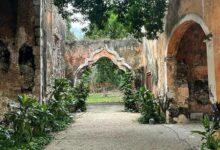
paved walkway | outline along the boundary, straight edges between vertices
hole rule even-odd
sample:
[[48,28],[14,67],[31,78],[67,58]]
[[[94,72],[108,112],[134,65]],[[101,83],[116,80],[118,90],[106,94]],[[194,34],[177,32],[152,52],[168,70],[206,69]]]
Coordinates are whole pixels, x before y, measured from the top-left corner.
[[75,123],[74,123],[66,130],[57,134],[54,141],[49,145],[47,146],[46,150],[194,150],[198,149],[200,141],[199,137],[191,134],[190,130],[201,129],[201,126],[196,124],[178,125],[143,125],[138,123],[137,120],[140,114],[136,113],[131,113],[123,112],[123,106],[121,105],[111,104],[113,105],[89,105],[87,113],[77,114],[77,118]]

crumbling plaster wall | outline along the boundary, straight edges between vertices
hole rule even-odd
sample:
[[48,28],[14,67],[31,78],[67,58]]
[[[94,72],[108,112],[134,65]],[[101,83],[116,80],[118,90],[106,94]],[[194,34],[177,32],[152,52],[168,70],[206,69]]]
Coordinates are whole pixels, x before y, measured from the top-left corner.
[[[27,93],[33,93],[31,94],[39,95],[40,92],[39,87],[40,82],[39,78],[40,68],[40,55],[39,50],[40,52],[39,39],[39,29],[40,25],[39,21],[40,13],[40,0],[31,0],[27,1],[19,0],[2,0],[0,7],[0,40],[2,44],[7,49],[9,53],[9,57],[8,70],[5,72],[1,72],[0,75],[1,80],[0,81],[0,110],[1,114],[5,112],[4,110],[6,106],[10,99],[16,99],[17,94],[21,93],[23,85],[25,84],[27,76],[21,73],[21,69],[19,63],[19,51],[24,45],[28,45],[33,50],[31,50],[34,56],[35,73],[32,76],[33,84],[31,90]],[[1,56],[1,59],[4,59],[3,56]]]
[[65,62],[63,58],[65,49],[65,41],[66,25],[65,21],[62,17],[58,12],[57,8],[53,5],[52,0],[43,0],[42,7],[42,60],[42,73],[41,71],[42,79],[41,78],[42,86],[42,94],[44,98],[49,92],[51,88],[52,84],[54,78],[64,77],[65,75]]
[[106,49],[116,51],[120,57],[124,58],[126,63],[130,66],[132,67],[133,71],[134,71],[140,68],[144,63],[143,64],[142,51],[142,44],[135,40],[131,39],[128,39],[124,40],[107,40],[87,41],[76,41],[69,43],[66,44],[66,48],[65,59],[67,63],[67,69],[66,76],[70,78],[72,78],[75,72],[79,66],[85,62],[86,58],[89,58],[92,53],[100,49]]
[[[189,21],[191,17],[193,19],[191,20],[201,22],[203,29],[207,27],[207,31],[204,31],[207,36],[209,31],[213,35],[210,40],[207,44],[208,49],[207,50],[208,67],[209,81],[209,89],[210,87],[214,98],[213,99],[215,102],[220,100],[220,68],[219,70],[220,64],[219,54],[220,48],[219,50],[220,44],[220,23],[219,25],[220,19],[220,4],[218,0],[170,0],[168,9],[166,17],[164,19],[165,26],[164,27],[164,33],[160,35],[158,40],[149,40],[143,39],[145,59],[146,57],[147,72],[153,72],[156,70],[158,65],[158,82],[153,84],[153,91],[157,96],[161,95],[165,95],[167,91],[167,88],[170,76],[166,76],[169,71],[169,67],[167,66],[168,52],[168,45],[173,34],[178,25],[179,27],[181,20],[187,18]],[[177,40],[182,37],[177,36],[176,38]]]
[[57,77],[61,77],[65,75],[65,65],[63,57],[65,46],[65,38],[66,26],[65,22],[58,13],[57,8],[53,5],[52,0],[2,0],[0,7],[0,79],[0,116],[5,113],[7,104],[12,100],[16,99],[17,95],[23,93],[32,94],[36,96],[41,100],[48,93],[53,79]]

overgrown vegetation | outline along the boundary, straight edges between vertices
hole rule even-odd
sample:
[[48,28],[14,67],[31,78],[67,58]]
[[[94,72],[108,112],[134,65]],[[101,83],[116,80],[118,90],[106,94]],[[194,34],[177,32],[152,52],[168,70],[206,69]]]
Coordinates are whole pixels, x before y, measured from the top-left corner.
[[78,83],[74,89],[74,95],[76,100],[75,104],[76,110],[79,110],[84,112],[85,110],[86,112],[86,102],[87,98],[89,95],[89,88],[85,83],[81,81],[82,82]]
[[0,126],[0,149],[24,149],[40,150],[44,148],[42,147],[51,141],[52,137],[50,134],[51,132],[63,130],[70,124],[73,119],[70,113],[72,109],[70,107],[75,106],[74,112],[78,109],[85,110],[85,106],[78,102],[83,98],[84,100],[86,95],[79,95],[82,89],[74,88],[70,87],[70,83],[67,79],[61,78],[63,79],[55,79],[52,95],[48,101],[48,104],[40,104],[36,98],[31,96],[23,95],[18,97],[18,106],[14,106],[9,112],[5,114],[5,117]]
[[137,101],[135,94],[134,83],[134,78],[131,71],[128,71],[127,73],[126,71],[121,81],[121,87],[120,85],[122,92],[123,90],[124,97],[123,97],[125,108],[126,111],[137,112],[138,112],[138,108]]
[[94,74],[94,78],[92,79],[94,83],[111,83],[111,84],[116,86],[120,86],[120,84],[122,77],[124,73],[123,71],[119,69],[117,65],[116,65],[108,58],[105,57],[100,59],[95,63]]
[[86,33],[86,38],[93,39],[106,39],[104,38],[111,39],[121,39],[129,36],[129,34],[126,29],[124,25],[120,22],[119,23],[118,17],[115,13],[111,11],[108,15],[109,15],[107,22],[103,28],[104,29],[99,29],[96,24],[92,24],[89,29]]
[[206,115],[202,121],[202,124],[204,128],[204,131],[193,131],[191,132],[197,134],[201,135],[202,139],[201,139],[203,143],[202,142],[201,149],[202,150],[219,150],[220,148],[220,140],[215,137],[214,135],[217,130],[216,131],[216,126],[217,124],[219,128],[219,119],[218,121],[214,121],[207,116]]
[[43,145],[47,144],[52,138],[48,133],[52,130],[50,123],[54,121],[54,119],[53,114],[49,111],[47,106],[45,105],[40,105],[37,100],[36,98],[25,95],[21,96],[18,96],[18,106],[14,107],[12,110],[5,114],[5,118],[0,127],[1,132],[0,135],[0,148],[3,149],[28,149],[39,150],[43,148]]
[[136,95],[140,105],[140,109],[141,117],[139,118],[139,122],[144,124],[153,123],[165,123],[165,116],[161,110],[160,106],[159,105],[156,101],[152,93],[144,87],[142,87],[137,91]]
[[[129,0],[131,1],[123,0],[64,0],[54,0],[54,3],[58,8],[63,17],[66,18],[73,14],[80,13],[84,16],[84,19],[90,21],[90,25],[88,31],[88,35],[94,34],[97,30],[97,36],[101,35],[100,34],[99,30],[106,35],[111,38],[119,37],[127,36],[128,34],[138,38],[145,36],[149,39],[153,39],[157,38],[159,33],[163,32],[163,17],[164,19],[167,4],[167,0]],[[140,31],[144,25],[146,31],[146,35]],[[123,34],[122,36],[119,32],[121,28]],[[69,6],[71,6],[72,10],[68,10]],[[73,18],[73,21],[77,21],[76,18]],[[114,30],[113,27],[117,27]]]

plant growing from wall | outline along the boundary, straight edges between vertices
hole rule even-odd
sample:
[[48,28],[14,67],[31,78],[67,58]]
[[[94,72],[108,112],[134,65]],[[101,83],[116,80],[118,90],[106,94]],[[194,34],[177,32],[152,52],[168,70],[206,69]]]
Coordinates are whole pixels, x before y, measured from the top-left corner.
[[202,139],[201,139],[203,143],[202,142],[201,149],[202,150],[219,150],[220,148],[220,140],[214,137],[214,135],[216,131],[215,127],[217,123],[219,127],[219,119],[218,121],[216,120],[214,121],[212,120],[207,116],[206,115],[202,121],[202,124],[204,128],[204,131],[193,131],[191,132],[197,134],[201,135]]
[[138,112],[138,109],[137,100],[135,96],[135,91],[133,86],[134,82],[134,78],[131,71],[128,71],[127,73],[126,71],[121,81],[121,83],[120,87],[123,92],[124,96],[123,98],[125,107],[125,110],[128,111],[134,112]]
[[152,120],[152,122],[157,123],[164,123],[165,121],[165,117],[163,113],[161,112],[160,107],[155,100],[153,94],[148,90],[144,87],[142,87],[137,91],[136,95],[138,100],[139,100],[140,106],[141,117],[138,119],[140,123],[147,124]]

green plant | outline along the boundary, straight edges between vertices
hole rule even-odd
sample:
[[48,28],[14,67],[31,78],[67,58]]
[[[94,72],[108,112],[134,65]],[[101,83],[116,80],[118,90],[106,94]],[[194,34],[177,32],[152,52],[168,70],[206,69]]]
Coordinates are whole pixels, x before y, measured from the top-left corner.
[[[163,32],[163,24],[164,26],[163,20],[167,6],[167,0],[82,0],[54,0],[54,4],[58,7],[59,12],[64,18],[68,18],[68,16],[77,13],[81,13],[84,17],[83,19],[90,21],[89,30],[94,30],[94,27],[98,29],[94,31],[103,30],[108,33],[107,35],[114,38],[116,34],[119,37],[123,36],[127,37],[127,34],[121,34],[125,32],[134,36],[134,37],[141,38],[145,36],[149,39],[156,39],[159,33]],[[144,25],[147,33],[143,33],[141,29]],[[76,18],[73,19],[77,20]],[[118,32],[121,31],[122,33]]]
[[74,95],[74,96],[76,100],[75,104],[76,110],[86,111],[86,101],[89,95],[89,87],[82,81],[76,85],[73,91]]
[[144,87],[142,87],[137,91],[136,95],[138,100],[139,100],[140,106],[141,117],[139,118],[139,122],[145,124],[149,123],[150,119],[153,119],[155,123],[164,123],[165,121],[165,117],[163,113],[161,112],[160,107],[154,99],[154,97],[152,93]]
[[121,83],[120,87],[123,92],[124,96],[123,98],[124,102],[125,108],[126,111],[137,112],[138,112],[137,100],[135,96],[135,92],[133,87],[134,79],[132,73],[133,72],[128,71],[127,73],[126,71],[121,81]]
[[52,92],[53,99],[49,100],[48,108],[50,112],[54,115],[55,119],[61,120],[67,117],[67,119],[70,115],[69,114],[68,106],[74,103],[75,103],[74,97],[73,94],[73,89],[72,89],[68,80],[64,78],[59,78],[61,79],[55,79],[53,89],[53,94]]
[[[210,120],[208,116],[205,116],[203,120],[202,119],[202,124],[204,128],[204,131],[192,131],[192,133],[194,133],[198,134],[202,136],[202,139],[201,139],[203,142],[201,146],[201,150],[219,150],[220,148],[220,140],[214,137],[215,132],[216,132],[215,128],[216,122],[211,120]],[[219,125],[219,120],[218,123]]]
[[39,135],[41,135],[45,133],[45,132],[49,132],[50,130],[50,121],[51,123],[54,119],[54,116],[50,111],[47,105],[46,104],[42,104],[42,105],[38,103],[38,105],[36,105],[34,109],[34,113],[33,113],[34,115],[32,121],[33,132],[34,136]]
[[14,144],[14,140],[12,138],[12,133],[8,127],[3,126],[5,125],[0,125],[0,149],[3,149],[5,147],[9,147]]
[[73,90],[71,86],[70,87],[70,82],[65,78],[58,78],[60,79],[55,79],[53,89],[53,96],[55,100],[64,101],[65,101],[66,104],[69,104],[74,102],[74,98],[72,94],[72,90]]
[[8,112],[5,116],[6,122],[9,123],[10,126],[12,126],[13,132],[13,138],[16,139],[17,142],[28,142],[31,140],[33,132],[33,129],[31,125],[32,123],[32,119],[33,121],[36,116],[34,114],[34,108],[38,103],[38,101],[34,98],[30,97],[26,95],[21,95],[23,96],[18,96],[19,107],[14,109],[13,111]]
[[53,93],[53,99],[49,101],[48,105],[44,104],[40,104],[37,99],[31,96],[24,95],[18,96],[18,106],[15,107],[7,113],[5,114],[4,125],[3,122],[0,126],[0,149],[6,149],[15,150],[19,149],[26,150],[39,150],[43,149],[43,146],[47,144],[52,138],[50,134],[49,135],[50,131],[58,131],[62,130],[67,127],[67,125],[71,123],[73,119],[71,117],[67,106],[72,103],[74,103],[73,90],[70,86],[69,82],[65,79],[56,79],[55,81]]

